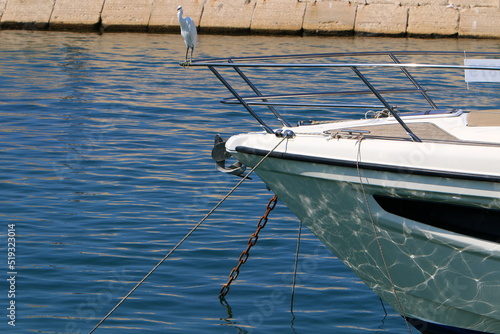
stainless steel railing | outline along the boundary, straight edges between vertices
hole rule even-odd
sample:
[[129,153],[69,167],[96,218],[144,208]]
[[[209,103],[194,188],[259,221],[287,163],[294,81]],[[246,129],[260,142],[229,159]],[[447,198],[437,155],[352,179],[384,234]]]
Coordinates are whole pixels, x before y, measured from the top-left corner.
[[[387,110],[399,123],[413,140],[419,142],[421,141],[402,120],[395,104],[391,103],[386,97],[389,94],[414,93],[420,94],[431,109],[439,109],[437,104],[428,93],[428,89],[424,88],[410,71],[422,69],[457,70],[488,70],[499,71],[500,67],[481,66],[448,65],[428,63],[401,63],[401,57],[412,56],[464,56],[464,52],[393,51],[395,52],[357,52],[313,54],[231,58],[199,60],[191,62],[188,66],[198,66],[207,67],[230,92],[232,97],[220,100],[225,104],[240,104],[249,112],[268,133],[274,133],[273,129],[260,117],[254,106],[266,106],[284,127],[291,127],[290,123],[277,110],[276,106],[323,108],[375,108]],[[303,93],[265,94],[256,85],[242,70],[253,68],[282,68],[286,69],[297,68],[316,70],[335,69],[348,69],[353,74],[352,78],[358,78],[367,89],[363,90],[354,90],[316,91]],[[368,69],[376,69],[384,71],[391,69],[399,69],[409,81],[414,88],[404,88],[377,89],[364,73]],[[381,104],[297,102],[293,99],[314,98],[321,98],[335,96],[365,95],[366,94],[374,96]],[[242,95],[222,74],[222,69],[232,69],[247,87],[252,91],[254,95]],[[387,57],[391,62],[377,62],[373,63],[365,62],[332,62],[331,58],[340,59],[347,57],[359,59],[366,57]],[[482,52],[467,52],[466,57],[500,57],[500,53]]]

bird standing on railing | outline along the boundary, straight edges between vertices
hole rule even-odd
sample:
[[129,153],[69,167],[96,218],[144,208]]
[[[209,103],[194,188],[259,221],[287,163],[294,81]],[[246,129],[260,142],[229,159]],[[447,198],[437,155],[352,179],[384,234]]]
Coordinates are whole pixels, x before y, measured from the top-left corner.
[[[187,47],[186,52],[185,61],[182,65],[187,65],[191,63],[194,49],[196,45],[197,41],[197,33],[196,26],[193,20],[189,17],[183,17],[183,11],[182,6],[178,6],[177,10],[178,12],[178,18],[181,30],[181,34]],[[188,57],[189,49],[191,49],[190,58],[188,62]]]

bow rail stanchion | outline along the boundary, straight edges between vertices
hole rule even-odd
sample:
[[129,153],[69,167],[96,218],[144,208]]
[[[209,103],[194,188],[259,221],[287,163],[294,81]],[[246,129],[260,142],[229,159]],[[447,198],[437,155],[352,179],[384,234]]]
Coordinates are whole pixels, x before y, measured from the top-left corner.
[[[262,97],[262,95],[260,91],[257,88],[248,78],[241,70],[238,66],[233,67],[233,68],[245,82],[255,93],[257,96]],[[280,114],[273,106],[267,103],[267,99],[263,98],[262,98],[263,104],[268,106],[268,107],[279,121],[283,124],[282,125],[290,127],[291,126]],[[229,58],[228,62],[232,63],[234,62],[230,59]]]
[[421,141],[404,122],[395,111],[395,107],[390,105],[375,88],[366,78],[359,70],[357,67],[353,66],[351,68],[362,81],[384,105],[385,107],[398,122],[405,130],[406,132],[414,141],[421,142]]
[[[437,106],[431,98],[419,83],[417,82],[406,68],[402,67],[401,70],[412,83],[418,90],[426,100],[432,108],[437,110],[438,108]],[[393,61],[397,64],[401,64],[401,63],[394,53],[389,53],[389,55]]]
[[215,68],[214,66],[208,66],[208,67],[213,73],[221,82],[235,97],[245,108],[259,123],[264,128],[267,133],[274,133],[274,131],[262,120],[246,102],[237,92],[223,77]]

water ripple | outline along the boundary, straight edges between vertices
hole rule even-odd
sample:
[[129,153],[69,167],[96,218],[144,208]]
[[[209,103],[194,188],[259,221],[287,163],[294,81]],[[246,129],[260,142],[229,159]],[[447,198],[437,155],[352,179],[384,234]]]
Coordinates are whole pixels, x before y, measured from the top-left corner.
[[[87,34],[14,31],[0,31],[2,46],[0,53],[0,174],[2,237],[6,234],[6,225],[14,223],[18,234],[18,283],[16,328],[23,332],[66,333],[87,332],[235,184],[237,180],[215,172],[210,152],[215,134],[228,135],[260,129],[241,109],[219,105],[218,99],[227,95],[207,70],[178,67],[184,51],[182,39],[176,35],[122,34]],[[289,313],[290,275],[293,269],[297,220],[280,204],[233,287],[226,307],[217,300],[218,292],[247,242],[270,196],[256,176],[254,181],[245,184],[165,263],[98,329],[104,333],[185,333],[189,332],[220,333],[284,332],[315,333],[358,333],[362,331],[402,332],[406,328],[399,316],[392,314],[385,318],[378,299],[308,232],[304,233],[294,321]],[[322,52],[348,50],[370,50],[384,42],[390,48],[495,48],[494,42],[469,40],[447,42],[427,40],[347,38],[237,36],[201,36],[198,57],[242,56],[253,54]],[[300,72],[287,79],[270,71],[260,74],[263,86],[285,90],[311,88],[290,86]],[[350,115],[320,111],[324,117],[343,118]],[[275,76],[283,87],[274,87],[264,80]],[[303,117],[284,109],[293,118]],[[318,78],[326,86],[328,79]]]

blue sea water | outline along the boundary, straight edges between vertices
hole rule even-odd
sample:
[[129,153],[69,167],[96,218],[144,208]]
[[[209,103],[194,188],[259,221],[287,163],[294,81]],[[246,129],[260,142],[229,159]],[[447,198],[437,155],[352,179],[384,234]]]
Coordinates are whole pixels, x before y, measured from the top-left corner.
[[[0,237],[1,278],[0,291],[0,331],[12,333],[88,333],[108,312],[240,179],[216,172],[210,154],[215,134],[228,135],[260,129],[241,108],[220,105],[218,99],[229,95],[207,69],[179,67],[186,51],[179,35],[134,34],[95,34],[29,31],[0,31]],[[303,231],[293,312],[290,312],[291,284],[299,222],[283,204],[279,203],[226,298],[227,303],[220,303],[218,293],[238,259],[272,195],[256,176],[246,182],[153,273],[94,333],[408,333],[403,319],[387,306],[387,315],[378,298],[308,231]],[[202,36],[194,56],[209,57],[352,51],[371,51],[376,49],[419,50],[470,50],[499,51],[500,42],[487,40],[457,40],[365,38],[232,36]],[[8,236],[15,237],[15,246],[8,243]],[[9,257],[16,260],[12,268],[8,267]]]

